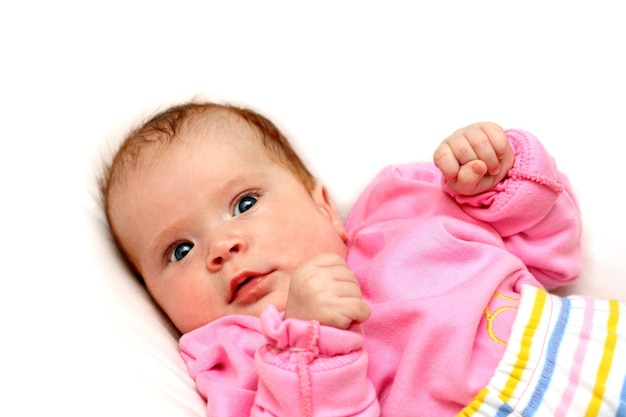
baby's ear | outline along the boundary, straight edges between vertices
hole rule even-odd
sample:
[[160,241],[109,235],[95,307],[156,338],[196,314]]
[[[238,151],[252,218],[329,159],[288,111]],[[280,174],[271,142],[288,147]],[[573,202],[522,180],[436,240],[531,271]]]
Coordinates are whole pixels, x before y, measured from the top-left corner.
[[343,223],[331,199],[325,186],[321,182],[317,182],[311,192],[313,199],[320,208],[320,209],[330,220],[341,239],[345,242],[347,237]]

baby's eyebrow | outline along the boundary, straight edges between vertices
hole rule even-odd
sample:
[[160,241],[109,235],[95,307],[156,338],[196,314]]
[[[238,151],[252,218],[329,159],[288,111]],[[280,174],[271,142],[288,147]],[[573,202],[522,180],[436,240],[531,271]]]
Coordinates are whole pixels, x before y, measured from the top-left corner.
[[218,190],[218,194],[233,194],[233,197],[240,193],[244,189],[250,189],[259,187],[264,179],[266,179],[268,174],[266,172],[258,170],[259,171],[251,171],[247,173],[240,174],[230,179],[220,186]]
[[220,192],[228,191],[240,187],[252,178],[256,178],[258,176],[252,173],[249,175],[239,175],[229,180],[220,187]]
[[169,227],[164,227],[161,231],[157,232],[147,245],[146,255],[150,258],[156,252],[161,256],[163,251],[169,246],[170,242],[174,242],[177,238],[173,231],[174,227],[167,226]]

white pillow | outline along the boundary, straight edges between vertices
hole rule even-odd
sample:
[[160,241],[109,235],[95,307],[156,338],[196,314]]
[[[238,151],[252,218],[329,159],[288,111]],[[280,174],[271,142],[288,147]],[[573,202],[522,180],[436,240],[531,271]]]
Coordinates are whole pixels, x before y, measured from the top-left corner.
[[106,363],[109,380],[101,381],[104,396],[113,399],[106,405],[112,415],[206,416],[205,404],[195,388],[195,383],[189,376],[178,350],[179,333],[150,298],[146,290],[129,271],[109,238],[104,216],[97,202],[86,208],[86,225],[91,231],[91,243],[94,256],[94,271],[99,284],[105,328],[103,334],[93,341],[99,351],[107,357]]

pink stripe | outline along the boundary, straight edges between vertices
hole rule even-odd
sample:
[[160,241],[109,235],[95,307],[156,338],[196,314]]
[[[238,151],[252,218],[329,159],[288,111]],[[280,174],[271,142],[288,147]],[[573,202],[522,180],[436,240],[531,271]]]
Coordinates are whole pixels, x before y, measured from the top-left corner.
[[565,416],[569,408],[574,397],[576,387],[579,383],[581,376],[582,367],[587,349],[589,339],[591,335],[592,323],[594,311],[593,300],[589,297],[585,297],[585,313],[584,322],[575,354],[569,376],[569,382],[563,394],[558,408],[555,413],[555,416]]

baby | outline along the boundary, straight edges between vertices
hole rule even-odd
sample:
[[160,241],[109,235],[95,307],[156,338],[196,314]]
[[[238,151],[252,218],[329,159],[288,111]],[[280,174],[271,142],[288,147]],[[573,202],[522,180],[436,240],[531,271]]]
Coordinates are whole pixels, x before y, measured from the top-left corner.
[[456,131],[437,146],[433,163],[410,164],[385,168],[359,197],[344,226],[324,185],[316,181],[278,129],[257,112],[228,105],[192,102],[166,109],[128,135],[101,180],[106,215],[117,245],[156,303],[181,332],[181,353],[207,404],[209,416],[286,415],[353,416],[558,415],[626,415],[626,328],[622,303],[581,297],[559,298],[545,291],[576,280],[581,268],[580,215],[571,187],[535,136],[520,130],[504,130],[494,123],[477,123]]

